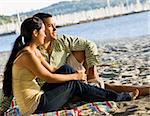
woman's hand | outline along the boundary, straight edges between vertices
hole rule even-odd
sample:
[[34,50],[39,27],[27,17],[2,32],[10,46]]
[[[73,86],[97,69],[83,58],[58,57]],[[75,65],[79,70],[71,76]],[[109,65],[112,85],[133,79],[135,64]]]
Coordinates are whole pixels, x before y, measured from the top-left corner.
[[87,81],[87,76],[84,71],[77,71],[76,76],[77,74],[77,80],[83,81]]

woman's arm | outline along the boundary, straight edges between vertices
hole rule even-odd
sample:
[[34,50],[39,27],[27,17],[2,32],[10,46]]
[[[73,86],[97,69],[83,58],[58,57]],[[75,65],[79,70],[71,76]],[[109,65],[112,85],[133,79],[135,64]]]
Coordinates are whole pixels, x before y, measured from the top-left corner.
[[58,68],[50,65],[49,64],[42,55],[39,50],[37,50],[37,54],[36,54],[39,58],[40,59],[42,64],[47,70],[51,72],[55,72]]
[[48,82],[49,83],[61,83],[72,80],[86,80],[86,74],[82,72],[78,72],[73,74],[54,74],[52,73],[46,68],[45,67],[42,63],[40,59],[33,53],[26,52],[23,56],[25,56],[22,59],[22,63],[24,66],[26,68],[31,71],[34,75]]

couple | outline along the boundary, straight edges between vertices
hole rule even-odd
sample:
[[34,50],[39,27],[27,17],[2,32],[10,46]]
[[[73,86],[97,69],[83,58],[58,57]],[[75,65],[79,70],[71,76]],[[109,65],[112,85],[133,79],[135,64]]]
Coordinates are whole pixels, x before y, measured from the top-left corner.
[[[3,91],[5,96],[11,96],[13,88],[13,94],[15,97],[20,109],[22,114],[26,115],[34,113],[48,112],[57,110],[68,101],[68,99],[74,96],[79,96],[82,100],[82,98],[87,101],[91,100],[96,101],[104,101],[111,100],[118,101],[135,99],[138,96],[139,92],[137,89],[133,92],[127,93],[117,93],[113,91],[106,90],[93,86],[88,85],[82,82],[88,79],[90,80],[90,74],[92,78],[96,75],[94,65],[90,67],[90,66],[95,59],[93,58],[90,63],[86,61],[88,63],[84,64],[88,67],[85,74],[85,70],[78,71],[78,69],[74,69],[68,65],[63,65],[58,68],[48,64],[48,60],[52,64],[56,57],[50,57],[53,53],[52,49],[54,44],[48,43],[47,38],[52,39],[56,39],[56,29],[51,16],[49,16],[42,20],[36,16],[40,15],[43,16],[48,14],[38,14],[33,17],[26,19],[21,26],[21,33],[19,37],[15,41],[13,49],[5,69],[4,76]],[[42,46],[40,45],[44,45],[43,48],[48,48],[49,54],[41,54],[41,53],[37,48]],[[40,87],[36,81],[35,78],[41,78],[39,79],[47,81]],[[73,55],[78,57],[77,61],[81,61],[80,63],[84,62],[84,60],[80,58],[78,52],[73,52]],[[58,45],[56,51],[60,51],[63,47]],[[81,55],[86,54],[85,51],[80,52]],[[42,55],[45,55],[47,62],[43,56]],[[78,41],[76,40],[72,39],[72,41]],[[79,45],[79,50],[81,50],[80,47]],[[42,50],[45,51],[45,49]],[[47,40],[47,45],[46,43]],[[65,46],[65,41],[64,44]]]

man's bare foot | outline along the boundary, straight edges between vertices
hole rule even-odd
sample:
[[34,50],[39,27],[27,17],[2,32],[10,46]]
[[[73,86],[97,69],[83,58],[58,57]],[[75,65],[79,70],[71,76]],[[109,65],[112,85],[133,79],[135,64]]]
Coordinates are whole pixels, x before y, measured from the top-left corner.
[[139,95],[139,90],[137,89],[133,90],[135,91],[129,92],[130,97],[131,95],[131,100],[135,100]]

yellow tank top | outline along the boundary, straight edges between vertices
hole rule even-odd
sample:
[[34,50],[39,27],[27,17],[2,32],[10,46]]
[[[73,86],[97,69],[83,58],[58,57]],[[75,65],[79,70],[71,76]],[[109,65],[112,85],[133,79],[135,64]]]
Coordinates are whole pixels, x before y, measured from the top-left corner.
[[38,84],[35,79],[36,77],[31,73],[33,72],[31,72],[25,68],[18,66],[14,63],[13,66],[12,70],[12,74],[13,78],[12,77],[13,92],[14,96],[22,114],[23,115],[28,115],[32,113],[36,110],[40,100],[41,96],[43,93],[44,92],[40,90],[40,86]]

